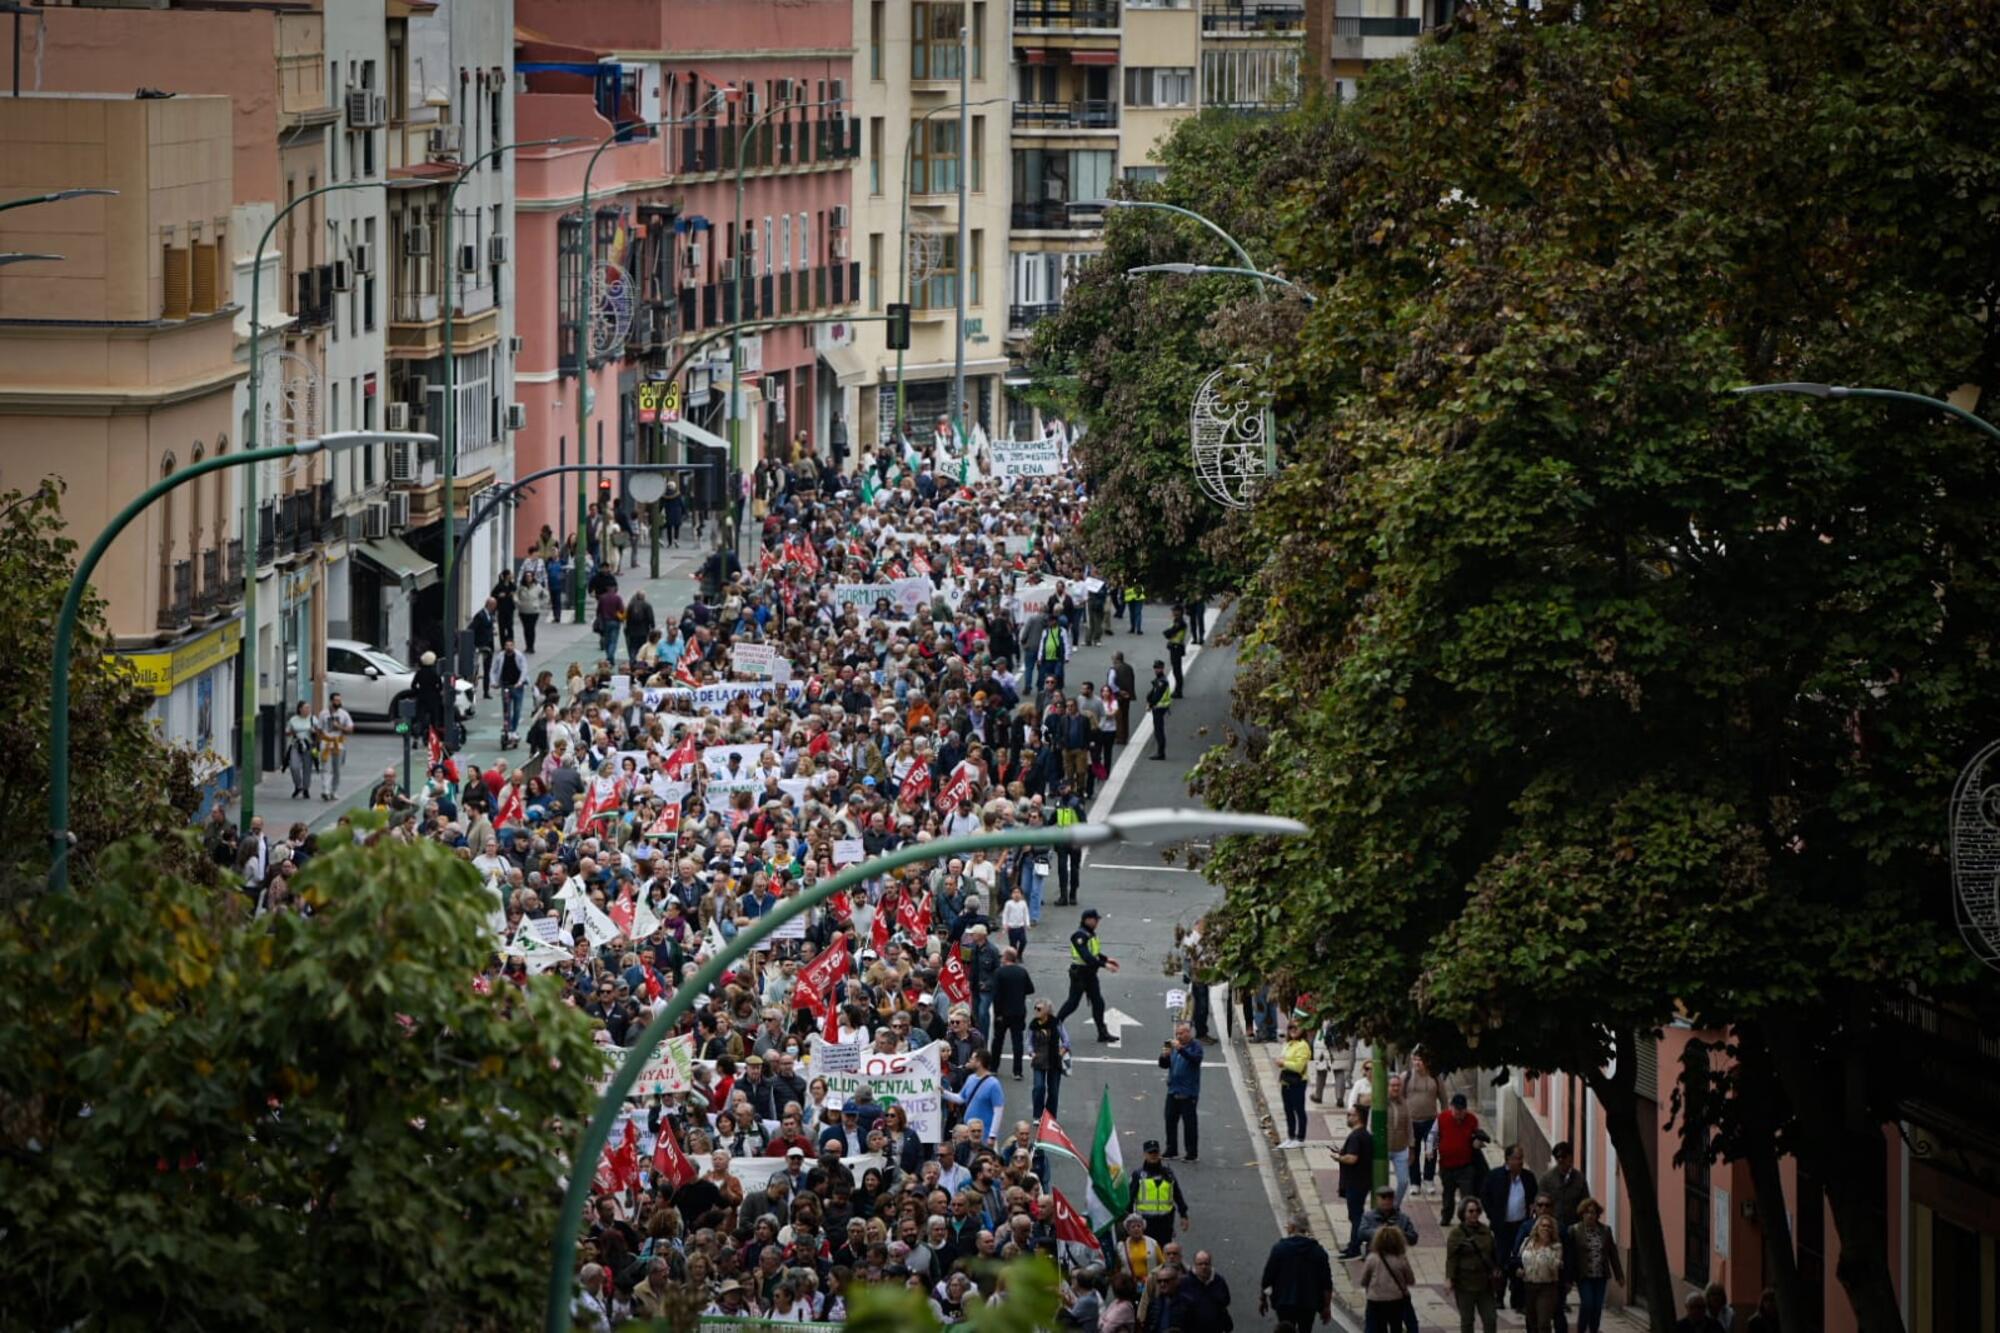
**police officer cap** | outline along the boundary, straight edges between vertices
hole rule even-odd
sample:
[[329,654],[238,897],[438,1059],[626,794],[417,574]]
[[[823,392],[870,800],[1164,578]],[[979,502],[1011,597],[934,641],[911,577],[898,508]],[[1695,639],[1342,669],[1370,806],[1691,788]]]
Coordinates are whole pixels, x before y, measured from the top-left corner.
[[1086,922],[1100,919],[1102,914],[1096,909],[1092,908],[1082,911],[1080,920]]

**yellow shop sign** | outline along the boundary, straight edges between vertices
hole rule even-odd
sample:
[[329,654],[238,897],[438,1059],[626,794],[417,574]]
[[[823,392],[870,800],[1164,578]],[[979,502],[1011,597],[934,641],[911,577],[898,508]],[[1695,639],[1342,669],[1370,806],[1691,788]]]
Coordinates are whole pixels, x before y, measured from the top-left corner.
[[120,655],[139,683],[157,697],[167,696],[176,687],[236,655],[242,639],[242,621],[239,617],[169,651],[125,654]]

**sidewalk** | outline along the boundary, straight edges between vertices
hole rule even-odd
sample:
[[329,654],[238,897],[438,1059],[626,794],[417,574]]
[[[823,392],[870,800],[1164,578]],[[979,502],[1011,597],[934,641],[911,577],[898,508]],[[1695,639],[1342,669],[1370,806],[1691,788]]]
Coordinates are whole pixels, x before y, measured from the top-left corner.
[[[1347,1133],[1343,1111],[1329,1102],[1307,1105],[1309,1132],[1304,1148],[1278,1149],[1283,1116],[1276,1065],[1283,1044],[1248,1041],[1241,1031],[1233,1037],[1248,1071],[1252,1094],[1280,1180],[1304,1204],[1316,1238],[1332,1254],[1347,1280],[1335,1295],[1358,1320],[1364,1303],[1356,1284],[1361,1266],[1359,1260],[1342,1263],[1336,1256],[1349,1237],[1346,1205],[1338,1193],[1335,1149]],[[1459,1311],[1445,1280],[1443,1251],[1446,1228],[1439,1223],[1440,1195],[1420,1196],[1413,1187],[1402,1207],[1419,1232],[1419,1240],[1408,1252],[1417,1278],[1411,1292],[1421,1330],[1456,1330],[1459,1326]],[[1637,1315],[1617,1307],[1605,1311],[1604,1328],[1612,1333],[1646,1333],[1648,1323]],[[1502,1307],[1498,1320],[1501,1329],[1525,1329],[1523,1315]],[[1486,1149],[1490,1165],[1497,1170],[1501,1164],[1497,1148]],[[1573,1292],[1568,1307],[1572,1322],[1577,1311]]]
[[[342,814],[361,806],[384,768],[395,767],[400,778],[404,750],[402,738],[387,726],[373,724],[349,737],[338,796],[332,803],[318,799],[321,777],[315,774],[312,799],[290,800],[291,780],[285,770],[264,774],[258,785],[255,810],[272,836],[281,836],[297,820],[317,829],[332,824]],[[699,566],[709,553],[707,545],[690,542],[675,550],[661,549],[660,579],[633,578],[630,570],[620,576],[620,589],[626,596],[642,590],[664,624],[676,617],[693,597]],[[538,627],[536,652],[530,659],[533,670],[552,669],[560,682],[573,661],[591,670],[599,660],[599,646],[586,617],[580,624],[567,609],[560,624],[545,616]],[[497,690],[492,699],[476,698],[475,714],[466,721],[467,743],[458,755],[462,772],[469,758],[486,767],[499,753],[502,706]],[[420,745],[412,754],[413,780],[421,782],[426,758]],[[645,569],[647,552],[640,551],[638,569]]]

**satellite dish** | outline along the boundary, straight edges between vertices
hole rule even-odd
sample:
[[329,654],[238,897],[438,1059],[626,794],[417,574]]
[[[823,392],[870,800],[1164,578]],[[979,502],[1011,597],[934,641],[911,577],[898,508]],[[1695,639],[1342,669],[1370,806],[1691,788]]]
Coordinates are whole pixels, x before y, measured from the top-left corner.
[[651,504],[660,501],[665,495],[669,478],[662,472],[638,472],[627,475],[627,492],[632,499],[641,504]]

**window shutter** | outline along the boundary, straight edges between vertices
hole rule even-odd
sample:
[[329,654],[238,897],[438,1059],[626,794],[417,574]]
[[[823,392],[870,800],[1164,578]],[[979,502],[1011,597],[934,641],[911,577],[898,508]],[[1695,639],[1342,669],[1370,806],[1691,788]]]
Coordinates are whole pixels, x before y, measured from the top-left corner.
[[163,248],[163,287],[162,318],[168,320],[185,320],[191,312],[191,268],[189,248],[168,245]]
[[1658,1040],[1654,1033],[1643,1031],[1635,1034],[1634,1041],[1635,1054],[1634,1089],[1639,1097],[1657,1100],[1659,1087],[1658,1068]]
[[219,243],[193,245],[192,250],[193,267],[190,308],[195,313],[211,313],[219,308]]

